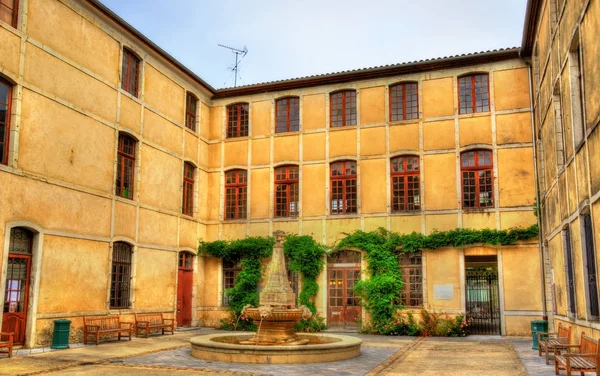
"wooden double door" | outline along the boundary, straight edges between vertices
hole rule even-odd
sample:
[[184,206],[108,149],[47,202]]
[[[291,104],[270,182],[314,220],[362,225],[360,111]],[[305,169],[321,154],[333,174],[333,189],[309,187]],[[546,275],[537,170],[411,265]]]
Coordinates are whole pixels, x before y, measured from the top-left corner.
[[328,301],[327,322],[328,326],[335,328],[352,329],[350,330],[359,329],[359,321],[362,311],[360,300],[354,293],[354,286],[357,281],[361,280],[360,253],[349,251],[344,251],[334,256],[330,256],[328,260]]

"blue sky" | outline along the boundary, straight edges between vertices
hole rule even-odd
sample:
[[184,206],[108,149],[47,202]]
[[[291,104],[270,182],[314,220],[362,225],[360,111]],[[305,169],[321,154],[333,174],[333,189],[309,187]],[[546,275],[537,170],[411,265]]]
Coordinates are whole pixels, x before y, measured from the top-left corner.
[[240,85],[403,62],[520,45],[526,4],[526,0],[412,0],[295,0],[236,0],[101,0],[104,4],[201,77],[216,88],[233,86],[233,75],[227,69],[234,61],[234,54],[216,45],[223,44],[239,48],[248,47],[249,53],[241,62]]

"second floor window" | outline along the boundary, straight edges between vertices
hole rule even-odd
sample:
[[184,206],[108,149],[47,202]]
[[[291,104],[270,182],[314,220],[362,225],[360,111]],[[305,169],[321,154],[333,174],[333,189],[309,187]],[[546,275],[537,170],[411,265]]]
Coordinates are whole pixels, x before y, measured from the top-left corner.
[[138,97],[139,77],[139,71],[140,59],[132,52],[127,49],[123,49],[122,74],[122,89],[126,91],[134,96]]
[[468,114],[489,111],[489,93],[488,74],[475,74],[471,75],[465,76],[458,78],[459,92],[459,114]]
[[18,0],[0,0],[0,21],[4,22],[10,25],[15,28],[17,27],[18,9]]
[[330,176],[331,178],[331,214],[338,214],[357,213],[357,175],[356,162],[352,161],[343,161],[341,162],[336,162],[331,164]]
[[131,199],[133,198],[135,161],[136,151],[136,141],[132,138],[124,134],[120,134],[119,136],[116,184],[115,194],[118,196]]
[[0,80],[0,164],[8,164],[8,159],[9,143],[10,125],[11,100],[12,94],[12,86],[4,81]]
[[390,121],[397,121],[414,119],[418,119],[418,98],[417,83],[401,83],[390,87]]
[[298,206],[299,202],[299,170],[298,166],[286,166],[275,169],[275,217],[286,217],[297,216],[299,210]]
[[233,170],[226,172],[225,178],[225,219],[245,219],[247,215],[247,172],[244,170]]
[[493,207],[493,173],[492,152],[487,150],[478,150],[474,151],[469,151],[461,153],[461,172],[462,182],[463,204],[463,208],[478,208]]
[[183,190],[183,202],[182,213],[193,217],[194,201],[193,199],[194,195],[194,172],[195,168],[191,163],[185,162],[184,165]]
[[391,191],[392,195],[391,199],[392,207],[392,212],[420,210],[420,194],[419,171],[419,156],[403,156],[391,159],[391,177],[392,187]]
[[113,245],[113,252],[111,278],[110,303],[110,308],[129,308],[130,302],[130,285],[132,250],[132,246],[123,242],[115,242]]
[[249,122],[249,105],[246,103],[241,103],[237,104],[234,104],[227,107],[227,138],[238,137],[243,137],[248,136]]
[[276,133],[299,131],[300,120],[299,115],[299,97],[291,97],[289,98],[280,99],[276,101],[276,114],[277,118],[276,129]]
[[196,97],[192,94],[188,92],[186,95],[186,106],[185,123],[186,127],[193,131],[196,131],[197,105],[198,101]]
[[422,257],[421,250],[413,253],[403,253],[399,254],[398,259],[404,283],[401,292],[401,303],[406,307],[421,307],[423,304],[423,278]]
[[356,91],[352,90],[347,90],[330,94],[331,127],[338,127],[355,125],[357,124],[356,99]]

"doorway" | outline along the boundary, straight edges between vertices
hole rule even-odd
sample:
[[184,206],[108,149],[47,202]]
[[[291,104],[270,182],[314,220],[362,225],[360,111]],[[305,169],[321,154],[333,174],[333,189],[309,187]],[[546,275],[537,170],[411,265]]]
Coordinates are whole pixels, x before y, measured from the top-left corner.
[[471,328],[471,334],[502,335],[499,296],[498,271],[497,258],[494,254],[493,256],[465,256],[465,261],[466,311],[469,312],[473,320]]
[[350,251],[344,251],[328,256],[328,266],[327,270],[328,284],[328,299],[327,322],[328,326],[340,329],[359,329],[359,321],[362,311],[359,298],[354,294],[354,286],[357,281],[361,280],[361,256],[360,252]]
[[176,319],[178,327],[184,326],[185,327],[191,326],[192,318],[192,298],[193,276],[193,254],[189,252],[179,252],[179,258],[177,298],[177,308]]
[[29,288],[31,277],[31,267],[33,240],[34,234],[30,231],[24,228],[17,227],[11,229],[10,234],[8,258],[3,311],[2,332],[14,332],[14,338],[13,340],[15,345],[24,345],[25,339],[27,317],[27,313],[29,305]]

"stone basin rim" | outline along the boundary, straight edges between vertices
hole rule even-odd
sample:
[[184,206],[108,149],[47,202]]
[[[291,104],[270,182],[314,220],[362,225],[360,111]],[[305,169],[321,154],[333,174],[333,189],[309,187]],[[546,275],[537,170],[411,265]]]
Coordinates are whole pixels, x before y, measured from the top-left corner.
[[[329,343],[319,344],[293,345],[289,346],[273,345],[247,345],[218,342],[212,341],[212,339],[222,337],[237,337],[244,336],[244,334],[233,334],[219,333],[217,334],[210,334],[193,337],[189,340],[192,346],[199,346],[207,348],[239,350],[246,350],[250,351],[254,350],[287,352],[313,350],[339,349],[360,346],[364,340],[356,337],[334,334],[297,333],[303,337],[326,337],[339,339],[339,341]],[[252,333],[246,336],[251,337]]]

